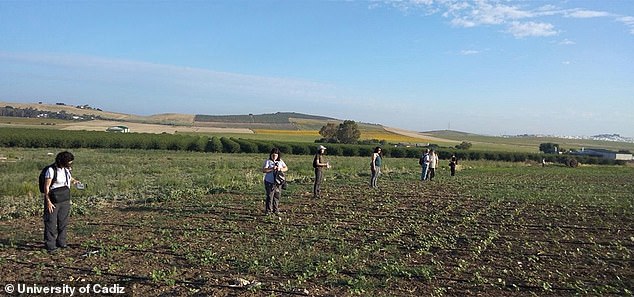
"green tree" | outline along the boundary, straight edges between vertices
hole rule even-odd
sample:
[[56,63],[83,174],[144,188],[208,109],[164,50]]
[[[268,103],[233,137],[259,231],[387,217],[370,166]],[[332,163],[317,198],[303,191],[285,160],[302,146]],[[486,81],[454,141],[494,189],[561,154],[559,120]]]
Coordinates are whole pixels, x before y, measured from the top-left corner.
[[345,143],[349,144],[351,143],[355,143],[359,140],[361,133],[356,122],[351,120],[346,120],[337,127],[336,137],[341,143]]
[[332,139],[336,138],[337,130],[337,126],[333,123],[328,123],[320,129],[319,134],[323,136],[324,138],[328,139]]
[[458,149],[467,150],[471,148],[472,146],[472,144],[470,142],[464,141],[461,144],[454,146]]
[[559,145],[554,143],[543,143],[539,145],[539,150],[545,153],[558,153],[559,149]]

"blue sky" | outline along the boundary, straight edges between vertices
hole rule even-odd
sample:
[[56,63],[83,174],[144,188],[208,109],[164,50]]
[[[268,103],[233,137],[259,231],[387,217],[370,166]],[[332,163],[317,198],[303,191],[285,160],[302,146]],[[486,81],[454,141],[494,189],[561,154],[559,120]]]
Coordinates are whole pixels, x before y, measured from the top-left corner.
[[576,135],[619,133],[625,137],[634,135],[634,0],[574,1],[415,0],[393,1],[228,1],[0,1],[0,101],[85,104],[111,111],[148,115],[157,113],[240,114],[291,111],[373,123],[419,131],[448,129],[492,135],[534,133]]

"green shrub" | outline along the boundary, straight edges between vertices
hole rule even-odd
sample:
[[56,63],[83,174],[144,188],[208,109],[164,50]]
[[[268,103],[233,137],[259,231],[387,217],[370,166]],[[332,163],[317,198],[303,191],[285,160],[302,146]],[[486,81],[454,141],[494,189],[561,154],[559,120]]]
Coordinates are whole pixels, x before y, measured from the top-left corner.
[[226,137],[221,137],[220,140],[222,144],[222,146],[223,152],[230,153],[239,153],[240,151],[240,145],[236,142]]
[[290,144],[280,143],[276,143],[276,147],[280,150],[281,153],[286,154],[292,154],[292,147]]
[[218,137],[214,136],[206,143],[205,150],[207,152],[214,152],[219,153],[223,151],[222,149],[223,147],[222,143]]
[[389,148],[386,155],[390,157],[397,158],[402,158],[407,156],[405,149],[401,148],[393,147],[395,148]]
[[243,139],[235,139],[233,138],[231,139],[238,143],[240,147],[240,151],[244,153],[257,153],[259,152],[258,147],[258,145],[253,142],[249,140]]
[[373,152],[373,147],[369,146],[360,146],[359,149],[359,156],[371,156]]
[[269,142],[257,142],[258,150],[259,153],[264,153],[269,154],[270,152],[275,146],[273,143]]
[[345,145],[342,150],[342,154],[345,156],[357,156],[359,155],[359,151],[357,146],[351,145]]
[[311,153],[310,148],[305,144],[293,144],[291,145],[292,151],[292,153],[296,155],[307,155]]
[[343,150],[342,150],[341,146],[337,145],[330,145],[328,148],[328,154],[331,155],[336,156],[340,156],[343,154]]

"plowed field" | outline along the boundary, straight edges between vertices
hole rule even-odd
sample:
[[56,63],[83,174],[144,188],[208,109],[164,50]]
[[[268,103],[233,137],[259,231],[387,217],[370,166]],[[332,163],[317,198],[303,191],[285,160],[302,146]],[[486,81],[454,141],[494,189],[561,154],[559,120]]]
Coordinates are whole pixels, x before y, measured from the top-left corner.
[[70,248],[49,256],[41,245],[42,225],[40,217],[27,217],[0,222],[0,267],[2,283],[52,283],[121,285],[133,296],[349,296],[561,296],[584,295],[631,295],[634,288],[634,218],[626,211],[601,206],[481,197],[461,192],[452,179],[423,183],[419,181],[381,178],[379,189],[371,189],[360,179],[345,183],[326,183],[324,199],[314,200],[303,190],[311,187],[308,182],[291,184],[292,191],[283,194],[280,216],[263,216],[263,191],[225,193],[162,202],[129,204],[100,209],[89,216],[75,215],[72,219],[69,237]]

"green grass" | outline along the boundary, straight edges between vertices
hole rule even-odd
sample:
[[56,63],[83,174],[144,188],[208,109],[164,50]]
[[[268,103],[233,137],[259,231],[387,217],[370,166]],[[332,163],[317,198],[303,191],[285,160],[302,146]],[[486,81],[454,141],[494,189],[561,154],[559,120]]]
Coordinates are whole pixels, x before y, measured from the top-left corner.
[[539,145],[543,143],[558,143],[562,149],[577,149],[586,148],[601,148],[618,151],[619,150],[625,150],[634,151],[634,143],[617,142],[579,139],[569,139],[546,137],[509,137],[509,138],[493,136],[488,136],[452,131],[436,131],[427,133],[433,136],[446,139],[471,142],[473,145],[472,150],[483,150],[521,152],[539,152]]
[[[260,169],[266,156],[262,154],[220,154],[188,152],[129,150],[105,150],[79,149],[73,151],[76,158],[73,175],[88,185],[87,189],[82,191],[73,190],[73,195],[80,204],[92,205],[120,201],[162,201],[229,191],[260,192],[262,176]],[[495,199],[546,200],[563,203],[572,202],[614,205],[632,209],[632,201],[630,193],[634,193],[634,168],[621,166],[585,166],[575,169],[555,165],[545,168],[529,164],[479,161],[460,163],[463,170],[459,173],[469,179],[461,179],[453,185],[471,194]],[[50,149],[31,149],[3,148],[0,154],[7,157],[7,161],[0,163],[0,200],[4,205],[2,217],[27,215],[39,212],[39,195],[36,182],[39,170],[52,162],[57,151]],[[367,167],[368,157],[327,156],[334,168],[327,173],[336,183],[361,182],[369,176]],[[387,158],[383,170],[392,179],[414,180],[418,178],[419,168],[415,159]],[[301,156],[289,155],[284,157],[291,170],[288,175],[290,181],[309,183],[312,179],[312,156]],[[447,161],[441,161],[440,176],[447,176]]]
[[[281,195],[282,218],[263,216],[262,164],[266,154],[217,154],[170,151],[103,150],[75,149],[74,176],[89,185],[85,191],[73,190],[72,243],[81,246],[62,252],[66,275],[80,275],[92,284],[135,280],[135,294],[181,296],[196,294],[208,296],[244,295],[415,296],[464,296],[476,291],[486,296],[587,294],[598,295],[618,294],[627,295],[632,284],[630,264],[633,205],[634,167],[619,166],[582,166],[576,169],[554,165],[543,168],[534,163],[462,162],[457,177],[448,176],[447,160],[442,161],[435,181],[420,183],[417,160],[385,158],[378,189],[368,189],[369,157],[325,157],[334,167],[325,172],[324,199],[309,199],[313,175],[312,156],[282,155],[288,166],[289,189]],[[39,169],[52,160],[45,149],[10,149],[0,151],[8,159],[0,165],[0,230],[6,239],[0,242],[0,281],[15,279],[60,281],[59,264],[33,246],[40,241],[41,200],[33,194]],[[261,281],[261,286],[241,289],[227,288],[235,278]]]

